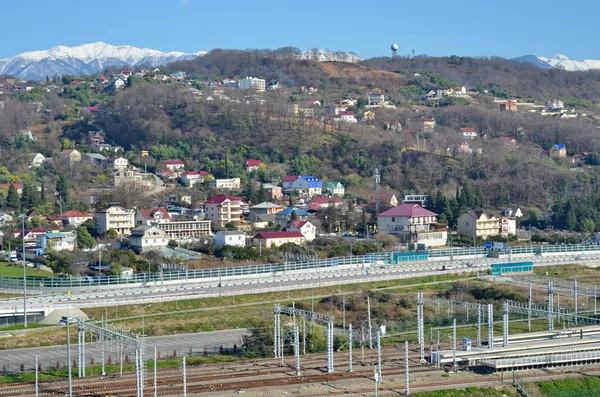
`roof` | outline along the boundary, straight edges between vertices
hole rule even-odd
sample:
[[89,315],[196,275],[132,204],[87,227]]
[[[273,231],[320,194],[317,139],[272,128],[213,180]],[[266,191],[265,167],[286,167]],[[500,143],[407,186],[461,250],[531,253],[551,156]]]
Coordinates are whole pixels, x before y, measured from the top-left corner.
[[515,139],[511,137],[500,137],[501,140],[505,142],[510,142],[515,141]]
[[[10,183],[2,183],[1,185],[0,183],[0,188],[8,188],[10,187]],[[22,189],[22,185],[18,183],[14,183],[13,185],[17,190]]]
[[464,133],[477,133],[477,131],[473,128],[467,127],[469,128],[460,128],[460,131]]
[[173,174],[173,171],[169,169],[164,169],[166,170],[161,170],[161,172],[160,173],[164,175],[167,174]]
[[64,150],[59,154],[63,155],[70,154],[76,150],[73,149],[66,149]]
[[64,218],[68,217],[70,218],[75,217],[93,217],[93,215],[88,213],[85,213],[80,211],[74,210],[69,210],[59,216]]
[[101,160],[102,161],[106,160],[106,157],[103,155],[99,153],[85,153],[86,156],[91,159]]
[[185,163],[181,160],[164,160],[160,162],[166,165],[184,165]]
[[342,111],[338,113],[340,114],[338,115],[343,116],[353,116],[355,115],[354,111]]
[[254,236],[254,238],[263,239],[267,239],[288,238],[304,238],[304,236],[301,232],[297,231],[288,231],[286,232],[261,232]]
[[247,160],[246,162],[246,166],[249,167],[254,167],[262,165],[260,160]]
[[216,234],[220,233],[226,236],[236,236],[241,235],[245,236],[245,233],[241,231],[220,231],[216,233],[214,234]]
[[165,232],[161,229],[155,226],[142,225],[135,228],[131,229],[131,234],[139,236],[140,235],[145,235],[148,230],[155,229],[159,231],[160,232],[164,233]]
[[218,195],[211,198],[204,202],[204,204],[221,204],[227,200],[232,201],[241,201],[242,199],[240,198],[227,195]]
[[280,205],[279,205],[269,202],[263,202],[249,208],[252,209],[265,209],[280,208],[284,208]]
[[470,210],[465,212],[465,214],[467,214],[471,216],[471,217],[475,219],[479,219],[481,216],[485,214],[488,219],[496,215],[490,211],[482,210]]
[[182,176],[200,175],[202,175],[206,176],[211,175],[209,172],[202,170],[198,171],[189,171],[182,174]]
[[171,217],[167,211],[166,208],[152,208],[148,209],[140,209],[139,211],[144,218],[147,219],[154,219],[154,215],[157,211],[158,212],[162,213],[164,219],[170,219]]
[[294,221],[290,221],[286,226],[286,228],[294,227],[299,229],[301,228],[308,223],[309,223],[308,221],[296,220],[292,220]]
[[378,215],[378,217],[390,217],[394,216],[403,217],[416,217],[433,216],[437,216],[437,214],[424,208],[417,204],[402,204],[398,206],[383,212]]
[[556,149],[561,150],[566,150],[566,146],[563,144],[556,144],[554,145],[553,145]]
[[284,183],[288,182],[291,183],[297,180],[300,176],[296,175],[290,175],[283,178],[282,181]]
[[342,202],[342,200],[338,197],[326,197],[322,198],[313,198],[312,201],[313,203],[320,204],[327,204],[332,203],[330,202],[337,203]]
[[281,211],[276,214],[279,215],[285,215],[283,216],[291,215],[292,212],[294,212],[299,216],[310,216],[311,214],[306,211],[303,210],[295,207],[290,206]]

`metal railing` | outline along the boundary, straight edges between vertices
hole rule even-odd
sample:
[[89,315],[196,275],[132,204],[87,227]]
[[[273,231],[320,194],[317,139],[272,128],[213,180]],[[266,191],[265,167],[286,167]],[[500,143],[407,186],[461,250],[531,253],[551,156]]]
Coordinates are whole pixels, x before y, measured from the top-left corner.
[[[92,287],[125,284],[144,284],[148,283],[196,280],[211,278],[262,275],[270,274],[275,275],[290,272],[307,270],[332,268],[342,266],[380,263],[389,264],[434,261],[438,258],[452,257],[457,260],[461,257],[478,256],[485,257],[488,252],[483,248],[458,248],[430,250],[426,252],[414,252],[412,259],[409,252],[391,252],[373,253],[360,256],[349,256],[307,261],[302,261],[255,265],[224,267],[209,269],[182,271],[174,271],[146,274],[138,274],[123,276],[111,276],[72,278],[49,278],[27,277],[27,286],[34,288],[63,288]],[[511,247],[509,251],[513,254],[524,254],[541,255],[545,253],[571,253],[593,251],[600,251],[600,245],[578,245],[559,245]],[[19,277],[0,277],[0,287],[7,288],[23,287],[23,279]]]

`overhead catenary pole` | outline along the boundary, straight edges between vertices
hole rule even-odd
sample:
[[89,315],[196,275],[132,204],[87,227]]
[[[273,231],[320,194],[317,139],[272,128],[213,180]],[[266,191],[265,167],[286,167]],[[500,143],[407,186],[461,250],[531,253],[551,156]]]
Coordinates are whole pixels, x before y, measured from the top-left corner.
[[477,315],[478,315],[477,337],[477,346],[480,347],[481,347],[481,338],[482,318],[482,309],[481,305],[478,305]]
[[28,328],[27,313],[27,293],[26,268],[25,245],[25,223],[26,214],[20,214],[19,216],[22,221],[22,254],[23,276],[23,297],[24,319],[24,328]]
[[294,352],[296,360],[296,374],[297,376],[301,376],[300,365],[300,348],[299,331],[299,327],[296,325],[294,325]]
[[157,348],[155,345],[154,350],[154,374],[153,378],[154,386],[154,397],[157,397]]
[[370,298],[371,297],[367,296],[367,300],[368,318],[368,332],[369,348],[372,349],[373,347],[372,332],[371,313],[370,302]]
[[503,347],[508,347],[509,343],[509,308],[508,303],[506,300],[503,305]]
[[409,356],[408,345],[408,341],[405,341],[405,364],[406,384],[406,395],[410,395],[410,385],[409,366]]
[[456,353],[457,345],[457,340],[456,342],[457,336],[457,328],[456,319],[453,319],[453,333],[452,340],[453,360],[453,367],[457,367]]
[[494,328],[493,330],[494,323],[493,308],[493,304],[488,304],[487,314],[488,320],[488,348],[493,348],[494,346]]
[[527,314],[528,322],[528,331],[531,332],[531,321],[532,297],[532,290],[533,286],[530,282],[529,287],[529,291],[528,310],[528,316]]
[[349,367],[348,372],[353,372],[353,333],[352,324],[349,324],[348,331],[348,342],[349,354],[348,352],[349,358]]
[[553,295],[554,291],[553,290],[553,283],[552,281],[548,281],[548,306],[547,304],[548,312],[547,317],[549,330],[554,330],[553,307],[553,300],[554,302]]
[[68,372],[68,397],[73,397],[72,371],[71,351],[70,336],[70,320],[69,318],[66,322],[67,338],[67,350]]
[[577,324],[578,308],[578,282],[576,278],[574,281],[573,291],[574,299],[574,319],[575,325]]
[[381,331],[377,330],[377,363],[378,381],[379,383],[383,383],[382,374],[382,367],[381,346]]
[[39,382],[38,375],[39,367],[38,358],[39,357],[35,356],[35,397],[39,397]]
[[187,382],[186,363],[186,358],[184,354],[183,359],[182,367],[183,375],[183,396],[186,397],[187,397]]
[[333,321],[329,321],[327,325],[327,340],[328,344],[327,348],[328,354],[328,373],[333,373],[334,371],[334,364],[333,343]]
[[424,306],[423,297],[423,292],[418,292],[418,302],[417,306],[418,322],[418,339],[420,350],[420,359],[422,363],[425,359],[424,354],[424,345],[425,341],[424,336],[424,319],[423,304]]

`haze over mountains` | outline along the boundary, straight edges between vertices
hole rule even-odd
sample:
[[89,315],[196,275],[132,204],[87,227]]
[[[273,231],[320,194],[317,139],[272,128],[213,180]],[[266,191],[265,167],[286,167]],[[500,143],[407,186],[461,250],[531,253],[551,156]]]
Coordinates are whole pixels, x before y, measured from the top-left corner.
[[84,75],[96,73],[112,67],[119,68],[146,66],[154,67],[182,60],[190,60],[206,52],[187,53],[179,52],[165,52],[144,48],[138,48],[131,46],[115,46],[101,42],[97,42],[73,47],[59,46],[47,50],[26,52],[13,57],[0,60],[0,74],[10,75],[26,79],[38,80],[50,76],[70,74],[75,75]]

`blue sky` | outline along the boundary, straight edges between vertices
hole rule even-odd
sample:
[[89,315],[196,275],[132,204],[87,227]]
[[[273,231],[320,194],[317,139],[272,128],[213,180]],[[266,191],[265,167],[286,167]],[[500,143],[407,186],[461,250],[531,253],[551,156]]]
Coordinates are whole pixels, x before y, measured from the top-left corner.
[[354,52],[363,57],[389,55],[389,44],[399,43],[399,54],[408,55],[414,50],[417,54],[512,57],[529,54],[549,56],[559,52],[573,59],[600,59],[595,40],[600,31],[596,19],[600,9],[600,2],[577,0],[567,2],[554,0],[527,0],[518,2],[481,0],[453,0],[407,1],[398,0],[360,1],[355,0],[337,1],[238,0],[220,1],[198,0],[59,0],[2,1],[2,25],[3,39],[0,43],[0,59],[27,51],[45,49],[58,45],[70,46],[100,41],[116,45],[131,45],[169,51],[193,52],[218,48],[275,48],[292,45],[303,50],[316,47]]

